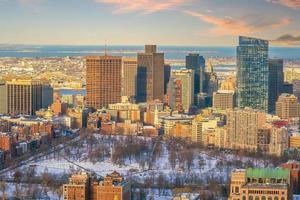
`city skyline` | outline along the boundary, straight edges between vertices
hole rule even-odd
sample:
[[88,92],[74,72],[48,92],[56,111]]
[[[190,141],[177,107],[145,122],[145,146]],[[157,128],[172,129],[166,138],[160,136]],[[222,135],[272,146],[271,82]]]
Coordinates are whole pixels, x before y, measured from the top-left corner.
[[236,35],[243,35],[271,40],[271,46],[300,46],[300,31],[296,24],[300,19],[300,2],[296,0],[255,0],[250,2],[244,0],[238,1],[230,0],[225,3],[219,0],[210,1],[206,0],[167,0],[163,2],[155,0],[132,1],[122,0],[74,0],[71,5],[68,1],[48,0],[0,0],[0,24],[2,28],[0,43],[11,44],[39,44],[88,45],[100,45],[106,43],[113,45],[137,45],[153,43],[165,45],[226,46],[237,46]]

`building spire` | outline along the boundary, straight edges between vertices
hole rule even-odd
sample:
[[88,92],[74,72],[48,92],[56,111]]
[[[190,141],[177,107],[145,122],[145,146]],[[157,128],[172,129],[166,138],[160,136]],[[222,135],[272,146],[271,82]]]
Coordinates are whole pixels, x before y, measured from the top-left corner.
[[104,55],[107,56],[107,40],[105,38],[105,46]]

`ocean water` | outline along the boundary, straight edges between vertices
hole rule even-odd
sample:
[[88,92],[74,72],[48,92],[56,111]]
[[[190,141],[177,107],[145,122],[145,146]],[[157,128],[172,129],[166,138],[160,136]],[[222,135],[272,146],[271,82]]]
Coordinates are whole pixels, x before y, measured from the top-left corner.
[[[103,55],[105,51],[105,46],[62,46],[46,45],[40,46],[34,45],[0,45],[0,57],[56,57],[75,56],[98,55]],[[164,52],[165,54],[165,58],[169,60],[183,60],[188,53],[199,53],[207,58],[236,57],[236,47],[212,47],[178,46],[159,46],[159,51]],[[116,55],[130,57],[136,57],[137,52],[143,52],[144,46],[107,46],[107,53],[112,55]],[[287,59],[300,59],[300,48],[271,47],[270,50],[270,57],[273,58],[273,57]]]

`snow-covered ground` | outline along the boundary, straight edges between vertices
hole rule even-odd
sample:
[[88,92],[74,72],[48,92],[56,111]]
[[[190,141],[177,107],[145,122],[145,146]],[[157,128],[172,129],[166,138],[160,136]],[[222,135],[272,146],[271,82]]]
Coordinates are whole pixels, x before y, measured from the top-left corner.
[[[126,178],[142,183],[147,179],[153,177],[164,176],[167,181],[174,182],[177,177],[181,178],[183,182],[202,179],[204,181],[210,178],[215,178],[225,183],[228,181],[231,170],[237,167],[234,163],[239,163],[243,166],[247,166],[247,163],[255,163],[258,165],[262,165],[262,161],[253,160],[252,158],[238,157],[224,153],[214,154],[210,152],[197,149],[193,150],[193,158],[191,168],[189,171],[185,160],[181,160],[183,155],[177,155],[182,152],[178,151],[177,152],[176,164],[173,170],[170,161],[170,152],[166,141],[160,141],[161,147],[161,151],[160,156],[156,157],[149,168],[149,152],[141,152],[141,156],[137,157],[145,160],[144,166],[141,161],[136,158],[126,158],[122,165],[114,163],[110,153],[114,151],[116,142],[127,142],[125,136],[118,136],[112,137],[108,136],[96,135],[93,139],[94,144],[93,149],[96,149],[100,145],[104,146],[109,153],[98,160],[93,160],[88,158],[89,145],[90,141],[86,140],[77,145],[46,156],[31,162],[26,165],[19,168],[20,171],[24,171],[30,167],[35,167],[36,175],[41,175],[45,172],[58,176],[69,175],[76,171],[85,169],[96,173],[97,175],[104,176],[114,171],[118,171]],[[169,200],[172,196],[170,189],[167,193],[159,195],[155,192],[149,192],[148,195],[158,200]],[[149,138],[138,137],[136,139],[138,143],[146,142],[150,148],[146,151],[152,151],[150,147],[153,144]],[[12,172],[6,176],[11,177],[14,172]],[[148,159],[143,157],[148,154]]]

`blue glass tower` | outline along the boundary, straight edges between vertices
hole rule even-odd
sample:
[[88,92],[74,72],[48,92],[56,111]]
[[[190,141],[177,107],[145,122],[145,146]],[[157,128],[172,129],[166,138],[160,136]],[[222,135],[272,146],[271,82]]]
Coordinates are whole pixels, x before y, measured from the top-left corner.
[[259,39],[240,36],[239,39],[239,45],[237,48],[237,105],[242,108],[246,107],[250,107],[268,112],[268,86],[269,80],[268,47],[268,41]]
[[186,68],[194,70],[194,93],[195,97],[198,93],[202,93],[204,88],[205,74],[205,60],[203,56],[199,56],[199,54],[197,54],[193,53],[186,56]]

